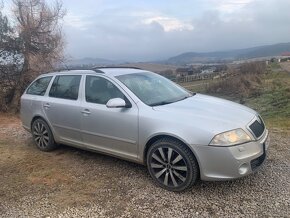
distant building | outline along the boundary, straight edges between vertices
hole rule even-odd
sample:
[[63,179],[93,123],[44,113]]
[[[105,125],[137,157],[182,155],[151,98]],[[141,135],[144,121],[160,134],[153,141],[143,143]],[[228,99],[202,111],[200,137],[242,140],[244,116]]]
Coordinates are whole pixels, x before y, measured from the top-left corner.
[[188,74],[188,68],[177,68],[176,70],[176,74],[178,77],[187,76]]
[[290,58],[290,52],[286,51],[288,52],[284,52],[280,55],[283,56],[289,56]]
[[290,57],[284,57],[286,58],[281,58],[281,62],[289,62],[290,61]]
[[178,68],[176,70],[176,75],[179,76],[186,76],[190,75],[197,74],[200,72],[199,69],[196,68],[192,66],[188,66],[190,67]]
[[270,61],[272,63],[278,62],[278,59],[276,58],[271,58]]
[[217,69],[214,67],[209,67],[207,68],[202,70],[201,74],[211,74]]

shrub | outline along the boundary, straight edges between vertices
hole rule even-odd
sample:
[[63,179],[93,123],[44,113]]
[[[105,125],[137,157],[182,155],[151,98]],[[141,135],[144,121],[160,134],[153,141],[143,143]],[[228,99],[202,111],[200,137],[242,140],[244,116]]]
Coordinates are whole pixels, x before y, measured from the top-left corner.
[[250,63],[242,64],[239,68],[235,69],[231,69],[228,73],[230,76],[224,78],[216,82],[208,83],[206,90],[207,93],[215,94],[230,95],[234,95],[239,97],[242,104],[243,98],[248,97],[256,97],[260,95],[263,84],[262,76],[265,72],[267,66],[258,62]]

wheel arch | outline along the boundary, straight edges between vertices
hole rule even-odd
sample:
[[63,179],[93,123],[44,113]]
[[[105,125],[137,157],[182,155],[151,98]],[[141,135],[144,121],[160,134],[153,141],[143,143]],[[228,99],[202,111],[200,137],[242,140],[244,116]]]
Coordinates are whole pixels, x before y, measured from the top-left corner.
[[151,137],[147,142],[144,148],[143,155],[143,164],[146,165],[148,164],[146,162],[147,158],[147,154],[150,147],[151,146],[157,141],[162,138],[169,138],[180,142],[186,146],[187,147],[188,147],[192,154],[195,158],[199,169],[200,171],[200,165],[199,160],[197,156],[192,147],[187,144],[184,140],[177,136],[168,134],[163,134],[157,134]]
[[41,119],[46,122],[46,123],[49,127],[52,133],[54,140],[56,140],[56,136],[55,138],[56,135],[54,130],[51,125],[43,116],[39,115],[35,115],[32,119],[30,125],[30,130],[32,130],[32,126],[34,121],[38,119]]
[[35,115],[32,119],[30,124],[30,128],[32,131],[32,126],[35,120],[40,119],[44,120],[49,126],[51,129],[51,127],[47,121],[43,116],[39,115]]

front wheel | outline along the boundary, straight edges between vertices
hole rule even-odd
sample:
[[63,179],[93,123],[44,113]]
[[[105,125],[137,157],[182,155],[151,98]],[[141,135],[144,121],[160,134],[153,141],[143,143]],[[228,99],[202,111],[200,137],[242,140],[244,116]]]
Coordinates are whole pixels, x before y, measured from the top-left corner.
[[189,148],[182,143],[178,141],[168,138],[164,138],[155,142],[149,149],[147,157],[147,164],[148,170],[151,176],[155,182],[160,186],[170,191],[182,191],[191,187],[196,181],[199,175],[199,170],[198,165],[196,159],[192,153]]

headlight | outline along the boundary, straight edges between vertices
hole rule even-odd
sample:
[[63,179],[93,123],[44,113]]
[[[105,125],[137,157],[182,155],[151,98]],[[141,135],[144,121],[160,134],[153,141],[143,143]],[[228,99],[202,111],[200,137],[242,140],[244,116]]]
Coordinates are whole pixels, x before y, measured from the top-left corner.
[[243,143],[251,141],[251,139],[250,137],[244,130],[240,129],[236,129],[234,130],[229,131],[222,133],[221,133],[215,136],[210,143],[210,145],[219,146],[229,146]]

